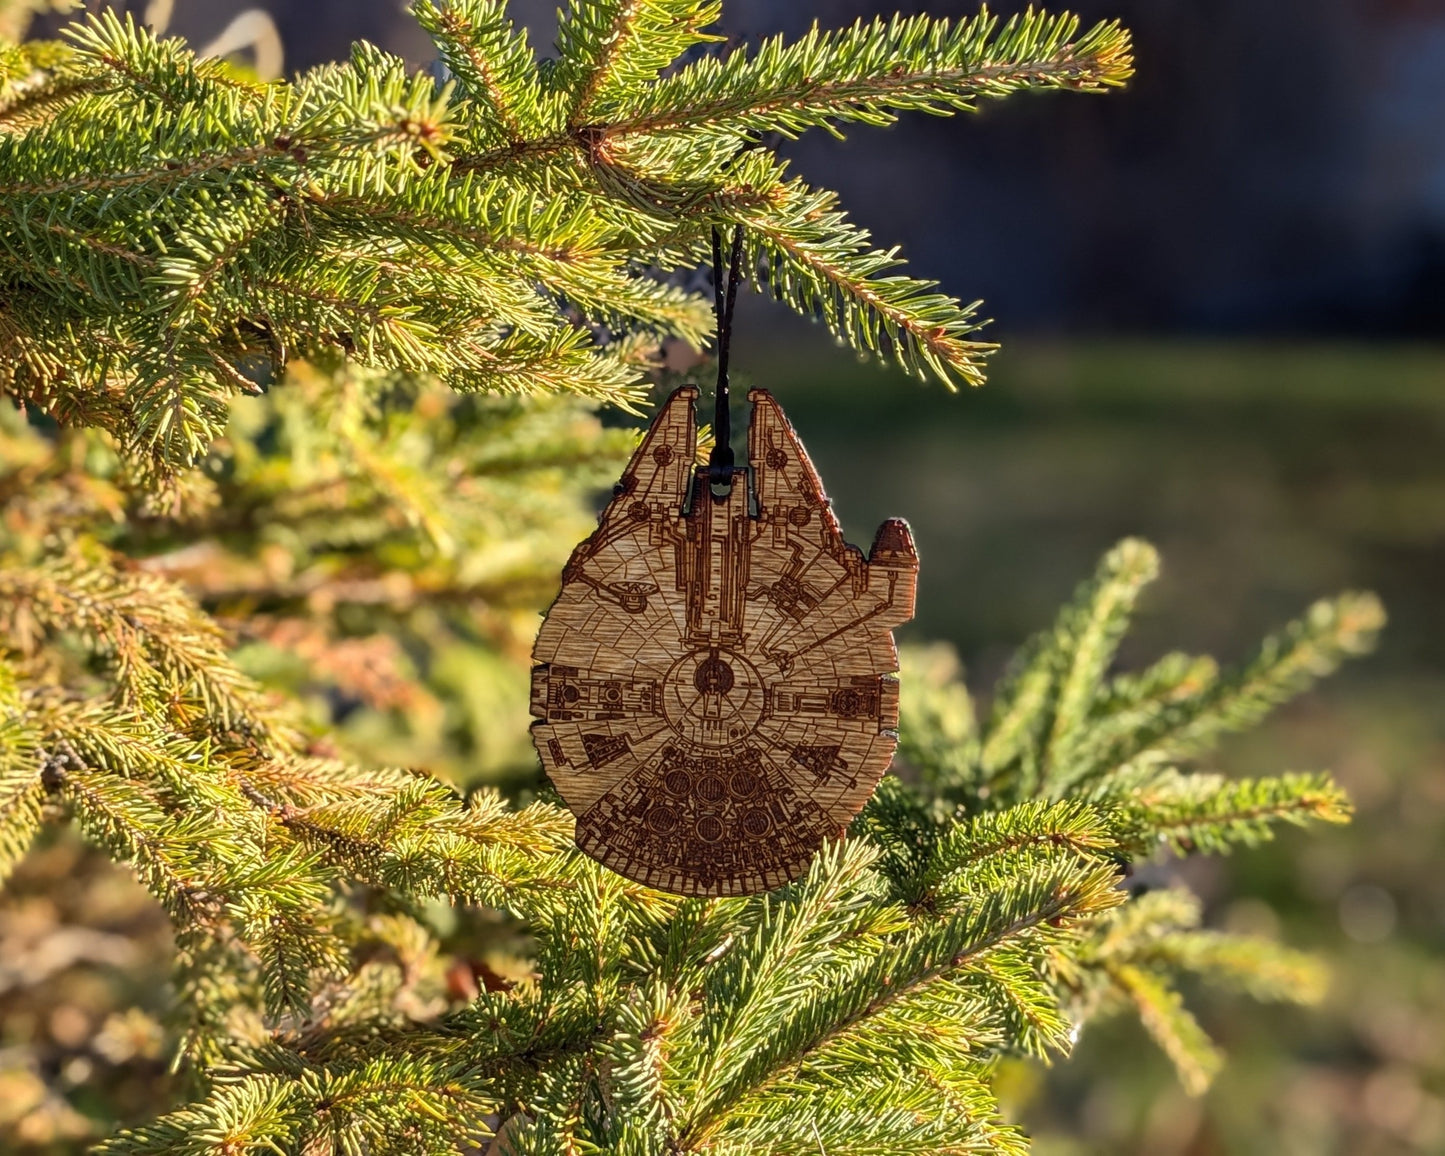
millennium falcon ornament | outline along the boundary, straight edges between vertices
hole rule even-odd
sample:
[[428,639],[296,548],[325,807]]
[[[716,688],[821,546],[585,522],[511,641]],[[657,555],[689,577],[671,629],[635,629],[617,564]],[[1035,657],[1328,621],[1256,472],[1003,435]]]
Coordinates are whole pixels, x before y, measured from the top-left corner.
[[531,694],[534,740],[547,774],[577,818],[576,845],[614,871],[661,890],[704,897],[766,891],[798,877],[824,839],[838,835],[871,795],[897,744],[897,655],[890,631],[913,615],[918,562],[910,530],[901,519],[883,522],[867,558],[844,540],[814,468],[786,417],[767,391],[750,391],[749,466],[723,472],[696,465],[695,387],[673,392],[632,458],[595,532],[577,547],[563,572],[563,586],[535,641]]

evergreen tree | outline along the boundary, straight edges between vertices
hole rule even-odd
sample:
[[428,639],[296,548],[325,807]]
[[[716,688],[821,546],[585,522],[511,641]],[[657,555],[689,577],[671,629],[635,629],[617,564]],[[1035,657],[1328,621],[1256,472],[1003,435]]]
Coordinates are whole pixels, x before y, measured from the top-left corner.
[[[1116,648],[1158,560],[1145,543],[1121,542],[1052,626],[1026,645],[979,721],[948,650],[906,652],[899,764],[850,830],[796,884],[753,899],[684,900],[631,884],[571,850],[568,813],[515,773],[506,793],[448,786],[522,764],[528,636],[601,485],[615,478],[634,439],[597,421],[598,406],[642,407],[663,340],[707,341],[709,302],[667,275],[706,263],[713,229],[743,226],[754,281],[849,344],[949,383],[978,383],[986,353],[973,309],[906,275],[820,191],[787,174],[768,137],[961,109],[1030,89],[1107,90],[1130,74],[1127,34],[1062,16],[891,19],[723,53],[713,0],[578,0],[562,19],[556,59],[539,61],[499,0],[417,0],[449,77],[443,84],[371,46],[285,83],[262,83],[107,14],[71,26],[61,42],[18,41],[28,2],[9,6],[0,53],[0,389],[15,403],[0,409],[0,874],[12,871],[45,825],[66,822],[131,869],[174,921],[177,1061],[193,1082],[188,1102],[102,1143],[104,1153],[446,1153],[489,1144],[499,1153],[1017,1152],[1026,1146],[989,1089],[998,1056],[1060,1054],[1091,1015],[1132,1007],[1194,1090],[1220,1062],[1174,985],[1192,973],[1268,998],[1307,999],[1322,982],[1314,962],[1266,942],[1206,932],[1188,892],[1131,889],[1129,863],[1158,854],[1216,853],[1267,838],[1275,824],[1346,818],[1349,802],[1322,774],[1229,781],[1200,769],[1211,748],[1368,645],[1383,616],[1368,595],[1319,603],[1236,672],[1176,654],[1135,675],[1113,672]],[[448,972],[463,942],[495,960],[472,991]]]

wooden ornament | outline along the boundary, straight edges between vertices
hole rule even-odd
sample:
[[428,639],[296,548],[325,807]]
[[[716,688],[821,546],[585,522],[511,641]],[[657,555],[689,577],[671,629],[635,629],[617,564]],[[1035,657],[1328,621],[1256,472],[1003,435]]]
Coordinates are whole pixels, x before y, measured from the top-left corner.
[[767,391],[753,390],[748,467],[714,472],[696,462],[695,387],[673,392],[631,460],[595,532],[575,549],[535,644],[531,694],[534,741],[548,775],[577,818],[578,848],[628,878],[671,892],[707,897],[766,891],[798,877],[821,842],[841,831],[865,803],[890,762],[897,743],[897,654],[890,631],[913,615],[918,562],[909,526],[896,518],[882,523],[867,559],[844,541],[820,480],[787,418]]

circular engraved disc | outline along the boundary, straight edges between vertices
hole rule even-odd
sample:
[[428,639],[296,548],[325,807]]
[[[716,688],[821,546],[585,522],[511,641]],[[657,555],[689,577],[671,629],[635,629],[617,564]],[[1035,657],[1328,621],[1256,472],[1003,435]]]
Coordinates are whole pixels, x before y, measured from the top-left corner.
[[675,662],[663,679],[662,712],[678,737],[702,747],[727,748],[753,733],[762,717],[764,687],[761,676],[742,655],[718,649],[708,649],[688,653]]
[[678,826],[679,818],[678,812],[673,808],[663,805],[658,805],[650,808],[645,815],[645,824],[652,831],[658,834],[666,834]]
[[752,838],[758,838],[767,834],[771,827],[771,821],[765,811],[759,808],[752,808],[742,814],[741,821],[741,828],[746,835]]
[[563,587],[537,635],[532,686],[533,736],[545,770],[577,818],[577,846],[609,867],[643,883],[686,895],[734,895],[767,890],[797,878],[822,842],[839,834],[870,795],[896,749],[897,695],[892,629],[912,616],[918,562],[907,524],[891,519],[880,528],[867,557],[844,541],[815,470],[786,418],[768,393],[750,392],[749,469],[735,469],[726,485],[696,466],[695,389],[688,386],[668,399],[625,471],[595,533],[577,547],[563,572]]

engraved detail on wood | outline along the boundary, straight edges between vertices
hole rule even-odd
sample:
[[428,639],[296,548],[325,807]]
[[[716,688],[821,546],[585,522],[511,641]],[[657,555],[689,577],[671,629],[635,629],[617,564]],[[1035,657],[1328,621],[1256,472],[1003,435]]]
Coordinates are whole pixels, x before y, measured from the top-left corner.
[[772,889],[799,876],[818,846],[855,816],[889,765],[897,743],[897,656],[890,631],[913,616],[918,563],[909,527],[899,519],[884,522],[867,557],[844,541],[815,469],[781,409],[765,390],[750,391],[749,467],[733,469],[727,492],[717,493],[705,467],[697,467],[693,386],[671,395],[630,462],[595,532],[577,547],[563,572],[563,586],[536,639],[531,700],[534,739],[545,770],[576,816],[578,847],[622,875],[665,890],[692,895],[737,895]]

